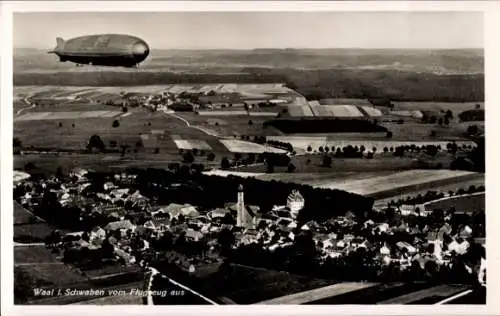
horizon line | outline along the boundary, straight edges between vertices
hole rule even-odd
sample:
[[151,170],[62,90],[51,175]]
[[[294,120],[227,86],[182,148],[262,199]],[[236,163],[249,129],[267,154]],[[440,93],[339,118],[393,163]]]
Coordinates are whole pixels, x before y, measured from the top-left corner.
[[[219,48],[151,48],[151,50],[183,50],[188,51],[199,50],[210,51],[221,50],[240,51],[263,50],[484,50],[484,47],[452,47],[448,48],[444,47],[432,47],[424,48],[420,47],[400,48],[395,47],[393,48],[373,47],[375,48],[347,47],[281,47],[267,47],[245,48],[226,48],[223,47]],[[13,49],[24,49],[47,50],[53,49],[53,47],[42,48],[36,47],[13,47]]]

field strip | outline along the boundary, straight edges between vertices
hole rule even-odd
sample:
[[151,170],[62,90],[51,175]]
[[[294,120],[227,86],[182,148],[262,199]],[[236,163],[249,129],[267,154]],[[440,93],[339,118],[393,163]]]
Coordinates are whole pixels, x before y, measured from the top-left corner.
[[192,128],[197,129],[210,136],[217,137],[219,137],[219,135],[203,128],[198,126],[191,125],[189,121],[178,115],[174,113],[167,113],[167,115],[169,115],[173,117],[183,121],[186,125],[187,127],[191,127]]
[[257,177],[263,175],[263,173],[242,172],[233,171],[219,170],[211,170],[209,171],[203,172],[203,174],[207,175],[222,176],[220,177],[235,176],[244,178],[251,177]]
[[396,187],[392,189],[377,192],[366,195],[377,200],[409,193],[425,189],[430,190],[434,190],[434,188],[439,188],[446,185],[454,184],[473,179],[479,175],[474,173],[472,174],[468,174],[452,178],[443,179],[426,182],[413,185],[409,185],[400,187]]
[[250,142],[240,140],[232,139],[221,139],[219,140],[231,153],[262,153],[266,152],[275,153],[279,153],[283,154],[288,152],[287,151],[269,146],[265,146],[258,144]]
[[42,242],[36,243],[29,243],[25,244],[25,243],[14,242],[14,246],[17,247],[34,247],[45,246],[45,243],[40,243]]
[[376,200],[376,205],[380,205],[380,206],[388,204],[392,200],[404,199],[408,197],[414,197],[419,194],[424,195],[429,191],[438,191],[442,192],[455,191],[461,188],[468,189],[470,185],[479,186],[484,186],[485,184],[484,174],[478,174],[470,176],[470,179],[462,179],[462,177],[458,179],[455,182],[447,184],[445,183],[441,184],[437,184],[431,188],[424,188],[416,189],[412,191],[408,190],[410,192],[404,193],[397,193],[393,196],[386,197]]
[[203,150],[211,150],[212,148],[206,141],[202,140],[184,140],[174,139],[174,141],[176,145],[179,149],[190,150],[194,149]]
[[441,285],[432,288],[426,289],[396,297],[386,301],[378,302],[377,305],[398,304],[407,304],[421,300],[429,297],[436,296],[447,297],[445,296],[453,295],[466,289],[466,286]]
[[292,305],[308,303],[320,300],[334,296],[340,295],[370,287],[377,285],[376,283],[347,282],[345,283],[340,283],[320,288],[302,292],[284,296],[272,299],[257,303],[258,304],[294,304]]
[[445,304],[463,296],[464,296],[474,291],[470,289],[468,290],[463,292],[455,295],[439,302],[437,303],[436,304],[436,305],[440,305]]
[[64,265],[64,263],[62,262],[32,262],[28,263],[14,263],[15,268],[16,267],[23,266],[30,266],[37,265],[35,266],[44,265]]
[[109,117],[113,117],[118,115],[123,112],[113,111],[76,111],[72,112],[33,112],[24,114],[20,116],[14,118],[14,121],[20,121],[43,120],[54,120],[75,119],[88,118]]
[[402,187],[404,187],[453,178],[473,174],[473,172],[463,171],[437,170],[410,170],[408,171],[398,172],[393,175],[376,177],[368,179],[349,181],[333,181],[329,183],[314,186],[327,189],[337,189],[359,194],[366,195],[390,190]]

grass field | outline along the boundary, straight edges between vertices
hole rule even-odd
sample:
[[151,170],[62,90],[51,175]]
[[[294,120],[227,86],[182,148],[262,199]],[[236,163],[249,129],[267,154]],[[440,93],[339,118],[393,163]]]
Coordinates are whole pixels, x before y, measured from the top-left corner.
[[[373,147],[377,148],[377,152],[381,153],[384,147],[393,147],[411,145],[421,146],[426,145],[433,145],[440,146],[445,149],[448,142],[444,141],[429,140],[427,141],[398,141],[388,140],[385,138],[378,140],[368,140],[352,139],[349,137],[341,139],[335,139],[338,138],[342,138],[342,134],[335,136],[313,136],[309,137],[307,136],[270,136],[266,138],[269,140],[274,140],[291,143],[294,148],[304,150],[310,145],[313,150],[317,150],[320,146],[324,147],[327,146],[331,149],[350,145],[359,147],[364,146],[367,151],[371,151]],[[475,145],[475,143],[471,141],[456,141],[457,146],[468,145]]]
[[391,102],[395,105],[394,110],[420,110],[435,111],[446,110],[450,109],[456,114],[466,110],[474,109],[476,104],[480,104],[481,108],[485,109],[484,108],[484,102]]
[[37,242],[45,241],[44,240],[53,230],[45,223],[34,223],[32,224],[14,224],[14,240],[22,242],[24,241]]
[[[317,279],[312,279],[308,277],[297,276],[286,272],[244,266],[232,263],[228,274],[224,276],[225,281],[221,284],[222,286],[213,289],[214,295],[227,297],[238,304],[251,304],[278,297],[308,290],[333,284],[336,281]],[[213,280],[209,277],[207,281],[221,282],[221,280]]]
[[317,185],[317,187],[325,188],[338,189],[363,195],[367,195],[379,192],[391,190],[397,188],[441,180],[457,177],[470,174],[470,172],[462,171],[440,170],[411,170],[407,171],[397,172],[388,176],[381,176],[358,180],[348,181],[334,181]]
[[82,112],[78,111],[64,112],[61,111],[57,112],[29,112],[20,116],[18,116],[13,120],[18,121],[28,121],[51,120],[79,120],[89,118],[113,118],[123,114],[123,112],[117,111],[90,111]]
[[478,193],[476,194],[459,196],[442,199],[435,201],[426,204],[426,209],[434,210],[437,209],[447,210],[454,209],[458,212],[485,212],[485,205],[486,201],[484,193]]
[[460,189],[466,190],[472,185],[476,186],[476,187],[485,185],[485,179],[484,174],[477,173],[475,177],[464,179],[456,179],[455,183],[448,184],[436,185],[431,188],[419,189],[414,190],[414,191],[385,198],[380,199],[376,201],[376,205],[386,205],[393,200],[404,199],[408,197],[414,197],[420,194],[424,195],[430,190],[441,192],[456,191]]
[[273,153],[286,153],[286,151],[281,149],[275,148],[270,146],[266,146],[251,142],[233,139],[221,139],[220,142],[225,146],[226,146],[229,151],[233,153],[254,153],[258,154],[266,152]]
[[186,112],[184,113],[178,113],[177,115],[189,121],[191,125],[198,126],[214,132],[218,135],[223,136],[232,136],[247,135],[251,136],[278,135],[282,135],[282,133],[273,128],[263,128],[262,123],[268,120],[269,117],[241,115],[233,116],[229,117],[225,116],[218,118],[214,116],[202,116]]

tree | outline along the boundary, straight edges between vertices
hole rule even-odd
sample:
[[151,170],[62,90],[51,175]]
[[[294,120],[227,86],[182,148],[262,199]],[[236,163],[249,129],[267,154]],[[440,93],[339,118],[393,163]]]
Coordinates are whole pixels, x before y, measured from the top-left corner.
[[58,125],[59,127],[63,127],[63,123],[61,122],[59,122]]
[[194,155],[189,151],[187,152],[183,155],[183,162],[188,163],[193,163],[195,159]]
[[273,164],[269,162],[267,164],[266,173],[274,173],[274,171],[275,169]]
[[223,157],[221,161],[221,169],[226,170],[230,168],[230,163],[228,158],[227,157]]
[[447,116],[444,121],[444,124],[448,126],[450,124],[450,120]]
[[322,166],[325,167],[331,167],[332,164],[332,160],[331,156],[327,155],[324,155],[323,157]]
[[122,107],[122,112],[125,113],[129,112],[128,111],[128,108],[125,106]]
[[324,151],[323,147],[321,145],[318,150],[320,153],[323,153]]
[[144,147],[144,145],[141,139],[139,140],[135,143],[135,145],[136,149],[140,149]]
[[94,150],[94,149],[99,151],[101,152],[105,150],[105,145],[99,135],[93,134],[95,135],[90,136],[87,146],[87,149],[90,151]]
[[476,104],[475,107],[475,109],[480,109],[481,107],[481,105],[480,104]]
[[246,160],[247,164],[251,164],[255,163],[256,157],[254,153],[249,153]]
[[441,127],[443,124],[443,119],[440,117],[438,121],[438,123]]
[[290,163],[287,168],[287,170],[289,173],[293,173],[296,169],[295,165],[291,163]]
[[30,162],[29,162],[24,165],[24,170],[29,173],[31,171],[35,169],[36,169],[36,165],[34,163]]
[[446,112],[445,117],[445,118],[452,119],[453,117],[453,113],[452,111],[448,109]]
[[377,152],[377,148],[375,147],[372,148],[373,153],[376,153]]
[[253,125],[253,121],[251,120],[249,120],[248,123],[248,125],[252,126]]
[[479,129],[477,125],[470,125],[467,129],[467,134],[470,136],[474,136],[478,134],[479,133]]
[[327,146],[325,146],[324,150],[327,154],[330,150],[331,149]]
[[386,136],[386,138],[392,138],[393,136],[393,132],[391,131],[387,131]]
[[195,156],[199,155],[198,154],[198,149],[197,148],[193,148],[192,150],[192,154]]
[[207,156],[207,160],[210,161],[214,161],[215,159],[215,154],[211,152],[211,154],[210,152]]
[[225,251],[229,250],[236,240],[234,234],[228,229],[226,228],[221,230],[217,237],[217,241],[223,251]]
[[311,152],[312,151],[312,147],[310,146],[307,147],[307,152]]
[[114,120],[112,124],[112,127],[115,128],[119,127],[120,125],[119,121],[118,120]]
[[383,149],[384,153],[387,153],[389,150],[387,146],[386,145]]
[[159,146],[158,148],[157,146],[154,151],[155,154],[159,154],[160,150]]
[[22,147],[22,143],[20,139],[16,137],[14,138],[13,139],[13,146],[14,148],[18,147],[16,148]]

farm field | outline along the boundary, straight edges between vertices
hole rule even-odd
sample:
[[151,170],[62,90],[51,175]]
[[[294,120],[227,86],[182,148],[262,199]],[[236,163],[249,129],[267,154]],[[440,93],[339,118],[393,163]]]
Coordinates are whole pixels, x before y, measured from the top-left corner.
[[379,205],[381,206],[386,205],[393,200],[404,199],[408,197],[414,197],[420,194],[425,195],[429,190],[442,192],[455,191],[462,189],[467,190],[469,186],[473,185],[477,187],[485,185],[485,181],[484,174],[478,173],[475,177],[465,180],[461,179],[457,179],[454,183],[435,186],[431,188],[422,189],[418,189],[407,193],[389,197],[380,199],[375,202],[375,206]]
[[454,209],[458,212],[466,212],[468,213],[472,211],[477,212],[485,212],[485,205],[486,201],[485,197],[485,193],[476,193],[476,194],[457,196],[442,199],[431,202],[425,205],[426,209],[432,210],[439,209],[447,210]]
[[[369,151],[371,151],[373,147],[377,148],[377,152],[381,153],[384,147],[393,147],[411,145],[419,146],[428,145],[433,145],[440,146],[445,149],[448,141],[404,141],[382,140],[366,140],[338,139],[333,136],[310,136],[312,137],[304,136],[268,136],[267,139],[290,143],[294,148],[306,150],[309,145],[316,151],[321,146],[323,147],[328,146],[330,149],[334,147],[336,148],[350,145],[359,147],[364,146]],[[474,141],[456,141],[457,146],[468,145],[475,145]],[[341,134],[337,136],[337,137],[342,138]]]
[[266,152],[275,153],[286,153],[287,151],[269,146],[266,146],[250,142],[240,140],[232,139],[221,139],[220,142],[227,147],[228,151],[235,153],[262,153]]
[[254,304],[266,300],[325,286],[335,283],[335,281],[310,278],[291,274],[286,272],[264,269],[236,264],[231,264],[230,269],[224,277],[225,281],[221,280],[220,274],[210,275],[203,279],[209,288],[210,284],[224,282],[224,286],[217,287],[210,289],[215,296],[223,296],[227,297],[238,304]]
[[67,286],[73,284],[87,284],[88,279],[56,259],[54,254],[52,253],[42,245],[40,246],[15,246],[14,251],[14,266],[15,272],[27,274],[39,284],[43,284],[46,286]]
[[450,109],[456,114],[466,110],[474,109],[476,104],[480,104],[481,108],[485,109],[484,108],[484,102],[405,102],[393,101],[394,106],[394,110],[412,110],[435,111],[446,110]]
[[262,123],[270,118],[265,117],[242,115],[228,117],[224,116],[219,117],[213,116],[202,116],[191,113],[183,112],[185,113],[176,113],[176,115],[190,122],[191,126],[197,126],[212,131],[221,137],[228,136],[234,136],[245,135],[252,136],[259,135],[257,136],[272,135],[282,135],[282,133],[272,128],[263,129]]
[[76,120],[90,118],[98,118],[96,117],[105,118],[113,118],[123,114],[123,112],[117,111],[89,111],[85,112],[75,111],[69,112],[29,112],[20,116],[17,116],[13,121],[28,121],[51,120]]
[[388,191],[396,188],[410,186],[430,182],[454,178],[471,174],[470,172],[464,171],[438,170],[409,170],[405,171],[397,172],[389,176],[380,176],[367,179],[348,181],[333,181],[321,184],[315,184],[316,187],[342,190],[363,195],[367,195],[379,192]]

